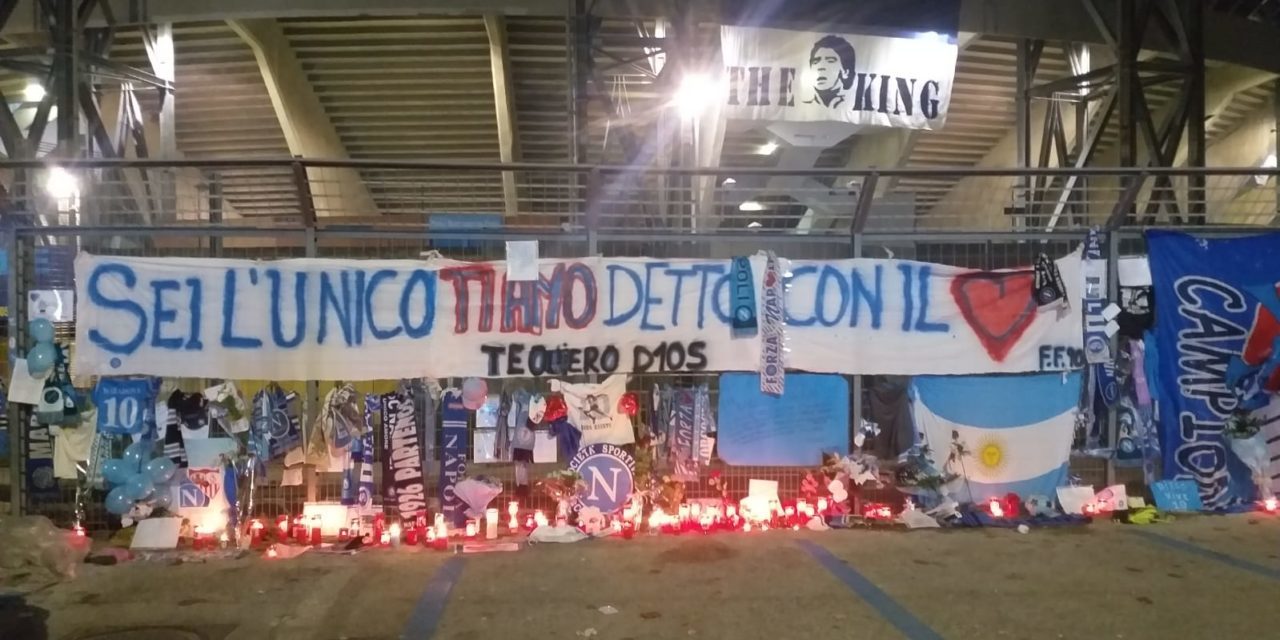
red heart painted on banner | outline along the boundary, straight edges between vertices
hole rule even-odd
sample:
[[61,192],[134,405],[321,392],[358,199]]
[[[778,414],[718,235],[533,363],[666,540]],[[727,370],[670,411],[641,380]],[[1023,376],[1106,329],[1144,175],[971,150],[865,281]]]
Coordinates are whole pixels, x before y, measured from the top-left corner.
[[1035,319],[1037,310],[1032,294],[1034,285],[1034,274],[1027,272],[992,273],[981,272],[965,274],[955,277],[952,282],[951,292],[962,314],[992,359],[1001,363]]

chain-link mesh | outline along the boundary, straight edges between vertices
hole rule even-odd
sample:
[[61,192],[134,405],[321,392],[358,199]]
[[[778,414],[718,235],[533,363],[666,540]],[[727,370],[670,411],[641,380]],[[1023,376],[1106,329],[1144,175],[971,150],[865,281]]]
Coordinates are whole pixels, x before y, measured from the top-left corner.
[[[749,187],[754,176],[661,174],[558,169],[444,170],[390,167],[302,167],[303,189],[292,171],[282,187],[266,185],[280,167],[264,167],[257,183],[252,168],[199,166],[147,171],[172,183],[171,188],[139,193],[133,183],[143,176],[139,169],[86,169],[102,180],[81,198],[77,214],[58,214],[46,200],[17,201],[9,262],[16,288],[8,311],[16,318],[26,317],[22,297],[33,290],[73,287],[68,258],[81,251],[124,256],[248,258],[266,260],[309,256],[356,259],[417,258],[434,252],[456,260],[502,259],[508,239],[538,239],[542,257],[563,258],[590,255],[671,258],[724,258],[766,250],[797,259],[903,258],[981,269],[1025,267],[1041,254],[1060,257],[1078,246],[1085,225],[1100,221],[1116,207],[1117,194],[1096,177],[1082,194],[1052,233],[1037,231],[1049,218],[1018,226],[1013,221],[1028,210],[1024,198],[1015,216],[1004,210],[1018,195],[1013,187],[979,197],[962,185],[1014,176],[958,176],[947,197],[924,204],[895,195],[916,183],[911,176],[878,176],[893,188],[871,202],[863,233],[853,234],[861,177],[812,176],[792,187],[793,176],[782,176],[795,203],[759,202],[761,210],[730,194]],[[338,501],[341,483],[338,474],[306,474],[303,486],[281,487],[281,469],[275,465],[255,497],[261,515],[298,512],[304,500]],[[1243,215],[1243,202],[1257,200],[1258,215],[1249,222],[1270,222],[1275,189],[1263,187],[1250,175],[1215,175],[1208,178],[1205,193],[1235,189],[1231,213]],[[778,480],[783,492],[796,492],[807,468],[728,466],[716,459],[706,473],[719,472],[733,493],[743,494],[751,478]],[[657,384],[709,386],[714,406],[719,394],[716,374],[644,374],[631,376],[630,388],[646,397]],[[28,509],[68,521],[73,509],[74,485],[65,483],[58,500],[28,503]],[[868,391],[884,381],[874,376],[851,377],[853,415],[869,415]],[[1105,461],[1080,458],[1072,467],[1085,481],[1100,485],[1109,475]],[[512,483],[511,464],[475,464],[472,470]],[[1130,229],[1120,238],[1121,253],[1142,253],[1141,235]],[[1140,191],[1131,208],[1137,220],[1161,194]],[[98,494],[87,501],[90,526],[107,524]],[[304,419],[317,409],[305,382],[283,384],[306,400]],[[396,380],[356,384],[361,393],[384,393],[395,388]],[[248,398],[267,381],[236,381]],[[709,495],[705,477],[687,488],[690,496]],[[278,208],[253,209],[254,198],[288,202]],[[148,217],[129,213],[151,192]],[[504,187],[515,186],[514,214],[503,214],[509,203]],[[58,324],[59,339],[72,340],[73,324]],[[179,387],[194,391],[209,381],[181,380]],[[14,456],[13,478],[22,483],[21,456]],[[968,222],[950,226],[944,208]],[[893,492],[870,493],[871,499],[894,500]],[[913,178],[922,184],[939,178],[931,173]],[[20,321],[12,338],[25,339]],[[646,405],[639,421],[651,423]],[[1210,221],[1226,219],[1217,208]],[[829,201],[805,200],[825,193]],[[545,382],[535,381],[532,386],[546,392]],[[318,398],[330,383],[319,383]]]

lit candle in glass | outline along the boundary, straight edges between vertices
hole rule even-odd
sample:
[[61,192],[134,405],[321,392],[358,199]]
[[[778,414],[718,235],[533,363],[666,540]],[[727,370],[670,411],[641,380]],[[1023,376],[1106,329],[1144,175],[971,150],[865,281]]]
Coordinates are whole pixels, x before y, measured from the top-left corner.
[[402,528],[400,523],[394,522],[388,527],[388,536],[390,545],[397,548],[401,542]]
[[518,516],[519,508],[518,502],[514,501],[510,501],[508,504],[507,512],[509,516],[508,526],[511,532],[516,532],[519,527],[517,516]]
[[477,526],[475,520],[469,520],[466,522],[465,533],[465,537],[468,539],[472,539],[476,537],[477,533]]
[[534,522],[537,527],[548,526],[548,519],[542,510],[535,510],[534,517]]
[[251,521],[250,528],[250,545],[258,545],[261,541],[265,527],[261,520],[255,519]]
[[696,520],[700,520],[702,509],[702,504],[695,502],[690,505],[690,517]]
[[319,546],[321,543],[321,538],[323,529],[322,524],[322,519],[319,515],[315,515],[310,518],[310,543],[314,546]]
[[499,511],[495,508],[488,508],[485,513],[486,532],[485,537],[489,540],[493,540],[497,538],[498,532],[498,525]]
[[682,524],[688,521],[690,517],[690,505],[686,504],[680,504],[678,510],[678,514],[679,520]]
[[795,512],[802,515],[808,515],[808,504],[807,500],[803,499],[798,499],[795,509]]
[[827,512],[828,506],[828,500],[824,497],[818,499],[817,504],[817,509],[819,513],[824,514]]

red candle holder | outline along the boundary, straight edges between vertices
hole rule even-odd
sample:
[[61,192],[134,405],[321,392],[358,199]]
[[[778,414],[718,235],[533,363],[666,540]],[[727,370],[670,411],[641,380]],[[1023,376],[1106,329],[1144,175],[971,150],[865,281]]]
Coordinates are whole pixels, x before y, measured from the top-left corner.
[[250,545],[255,546],[261,543],[265,527],[263,523],[257,519],[252,520],[249,528],[250,532]]
[[634,523],[629,521],[624,521],[621,526],[621,535],[624,540],[629,540],[633,539],[635,533],[636,527]]

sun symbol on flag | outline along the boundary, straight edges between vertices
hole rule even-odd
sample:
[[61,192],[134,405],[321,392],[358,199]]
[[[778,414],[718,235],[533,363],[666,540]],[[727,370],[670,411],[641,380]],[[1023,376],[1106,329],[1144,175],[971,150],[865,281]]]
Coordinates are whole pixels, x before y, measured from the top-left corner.
[[1005,460],[1004,444],[1000,439],[993,436],[987,436],[980,441],[976,450],[976,457],[982,468],[986,474],[993,474],[997,472],[1004,466]]

